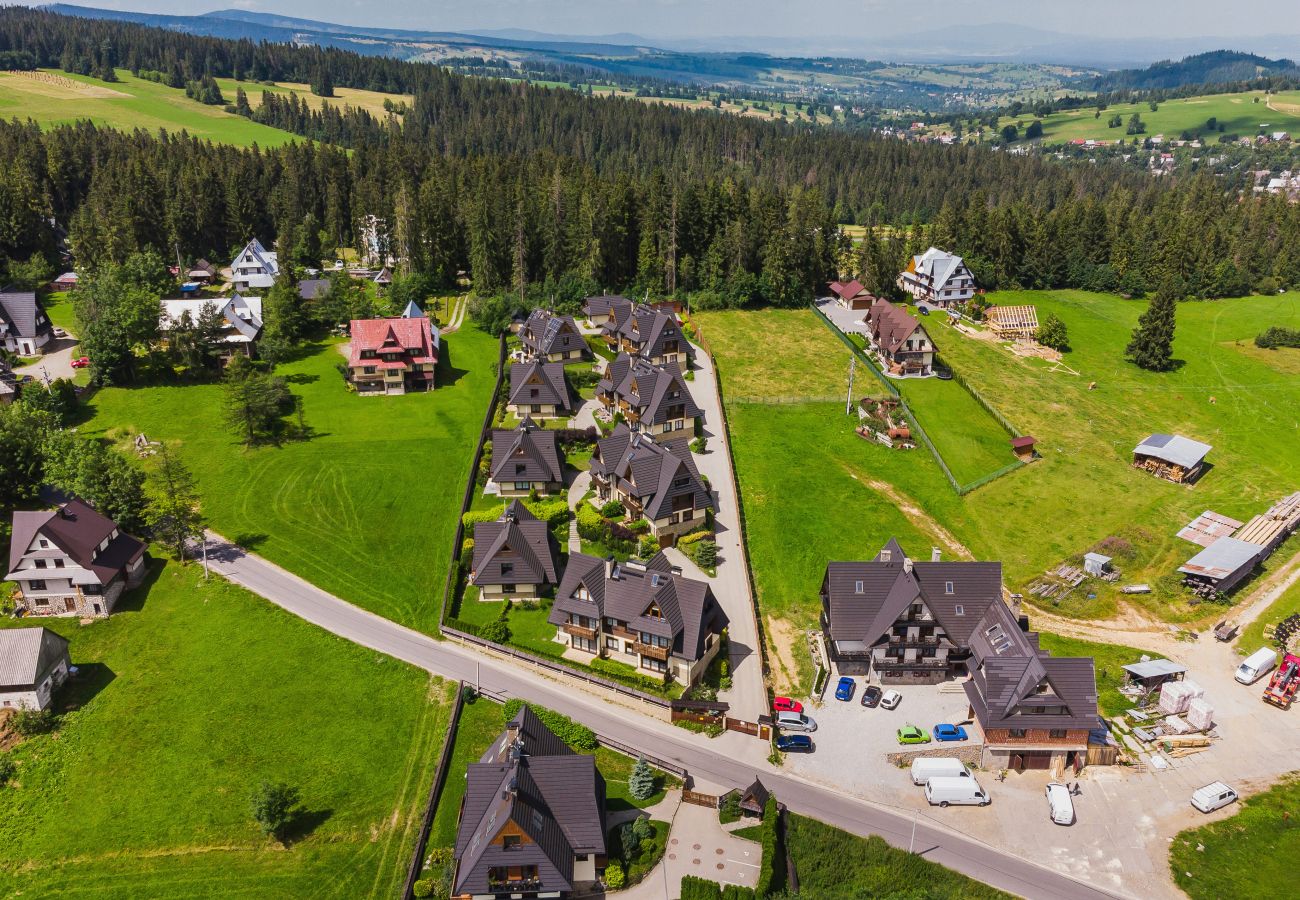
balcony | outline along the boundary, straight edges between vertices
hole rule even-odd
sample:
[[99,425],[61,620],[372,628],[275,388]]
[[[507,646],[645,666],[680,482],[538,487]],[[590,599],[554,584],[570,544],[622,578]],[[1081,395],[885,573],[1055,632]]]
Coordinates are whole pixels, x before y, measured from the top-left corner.
[[891,670],[940,670],[948,668],[948,660],[938,658],[925,658],[910,660],[894,657],[888,657],[875,663],[877,668]]
[[889,641],[889,646],[937,646],[939,642],[938,636],[918,636],[914,638],[909,638],[905,636],[895,635],[891,635]]
[[646,644],[639,641],[635,641],[633,647],[635,652],[640,655],[654,659],[665,661],[669,658],[670,652],[670,648],[651,644]]
[[562,630],[567,634],[590,640],[594,640],[598,634],[597,629],[572,623],[563,623]]
[[624,626],[615,625],[608,628],[609,633],[620,638],[632,641],[638,641],[638,635]]

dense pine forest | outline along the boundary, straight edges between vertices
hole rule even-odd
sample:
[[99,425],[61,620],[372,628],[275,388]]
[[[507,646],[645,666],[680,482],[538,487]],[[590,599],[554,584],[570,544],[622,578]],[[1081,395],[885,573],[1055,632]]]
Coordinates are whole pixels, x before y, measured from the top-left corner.
[[[1207,176],[1158,180],[1116,166],[1063,164],[967,146],[934,147],[810,126],[788,125],[460,75],[436,67],[328,50],[202,38],[129,24],[11,8],[0,11],[0,54],[38,66],[102,76],[117,68],[161,73],[176,87],[224,76],[244,79],[250,94],[263,79],[414,93],[411,109],[382,118],[347,108],[315,112],[299,99],[267,96],[259,109],[231,97],[233,110],[311,139],[274,150],[220,147],[179,135],[110,133],[86,124],[44,130],[19,122],[0,125],[0,256],[12,261],[56,253],[56,226],[65,229],[76,264],[87,269],[123,260],[138,249],[222,259],[254,234],[304,264],[355,241],[357,224],[369,214],[388,222],[388,238],[409,269],[446,284],[464,271],[480,294],[523,290],[530,300],[602,288],[697,295],[701,305],[804,304],[827,279],[860,273],[871,286],[886,290],[905,254],[934,242],[965,254],[984,286],[1086,287],[1140,294],[1174,275],[1189,296],[1222,296],[1300,285],[1300,211],[1281,198],[1251,198],[1245,182]],[[851,251],[836,226],[847,223],[872,225],[861,248]]]

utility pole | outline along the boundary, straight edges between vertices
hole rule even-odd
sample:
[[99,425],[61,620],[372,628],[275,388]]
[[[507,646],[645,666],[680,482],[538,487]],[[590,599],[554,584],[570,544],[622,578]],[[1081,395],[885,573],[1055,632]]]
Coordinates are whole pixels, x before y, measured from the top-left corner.
[[853,389],[855,374],[856,360],[856,356],[851,353],[848,378],[848,392],[846,400],[846,415],[852,415],[853,395]]
[[204,533],[201,538],[202,544],[203,563],[204,569],[204,578],[206,582],[209,578],[210,574],[207,550],[207,542],[206,533]]
[[919,809],[914,811],[913,827],[911,834],[911,838],[909,844],[909,854],[913,853],[917,828],[917,824],[919,817]]

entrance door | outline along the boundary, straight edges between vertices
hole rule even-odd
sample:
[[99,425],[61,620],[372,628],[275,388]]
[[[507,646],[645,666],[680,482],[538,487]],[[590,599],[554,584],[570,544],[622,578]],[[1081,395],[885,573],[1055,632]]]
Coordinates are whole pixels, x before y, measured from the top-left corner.
[[1052,754],[1049,752],[1029,752],[1024,755],[1024,764],[1027,769],[1036,770],[1045,770],[1050,767]]
[[65,611],[70,612],[74,612],[76,608],[75,598],[69,597],[64,598],[65,607]]

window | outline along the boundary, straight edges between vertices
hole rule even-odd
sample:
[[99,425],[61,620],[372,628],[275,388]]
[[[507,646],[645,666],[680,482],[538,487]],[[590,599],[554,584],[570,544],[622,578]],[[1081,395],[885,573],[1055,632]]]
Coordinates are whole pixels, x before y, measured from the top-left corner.
[[954,594],[954,583],[950,581],[945,582],[945,594],[950,595]]
[[513,594],[516,590],[516,584],[502,584],[502,592],[508,594]]
[[613,636],[606,636],[605,643],[606,649],[618,652],[620,649],[620,642],[618,638]]
[[653,671],[662,673],[667,671],[667,662],[649,657],[641,656],[640,667]]
[[585,854],[575,854],[575,861],[587,861],[589,855],[584,853]]
[[954,608],[954,614],[957,616],[964,616],[964,606],[960,604],[956,604]]
[[519,849],[521,846],[521,838],[517,835],[503,835],[503,849],[508,851]]
[[363,366],[363,374],[375,374],[377,370],[375,366]]
[[883,562],[891,562],[892,551],[887,549],[880,551],[880,560]]
[[860,580],[855,582],[855,594],[862,594],[864,591],[864,582]]
[[[41,606],[43,607],[49,605],[49,600],[45,598],[37,598],[35,602],[37,606]],[[42,587],[33,589],[44,589],[42,582]]]
[[47,566],[47,560],[42,558],[38,558],[34,560],[35,568],[41,569],[45,569]]
[[87,584],[82,587],[83,594],[97,596],[102,594],[103,589],[102,585],[96,584]]
[[39,547],[46,550],[49,546],[49,542],[44,539],[39,539]]
[[1013,729],[1015,728],[1009,730],[1009,737],[1013,739],[1022,739],[1026,737],[1026,729]]
[[1051,729],[1049,732],[1049,738],[1058,739],[1066,738],[1066,729]]
[[514,489],[520,491],[527,491],[531,489],[531,483],[526,481],[516,481],[514,484]]
[[66,562],[61,558],[57,558],[53,560],[55,568],[64,568]]
[[501,574],[504,576],[509,575],[513,573],[513,563],[509,562],[501,562]]

